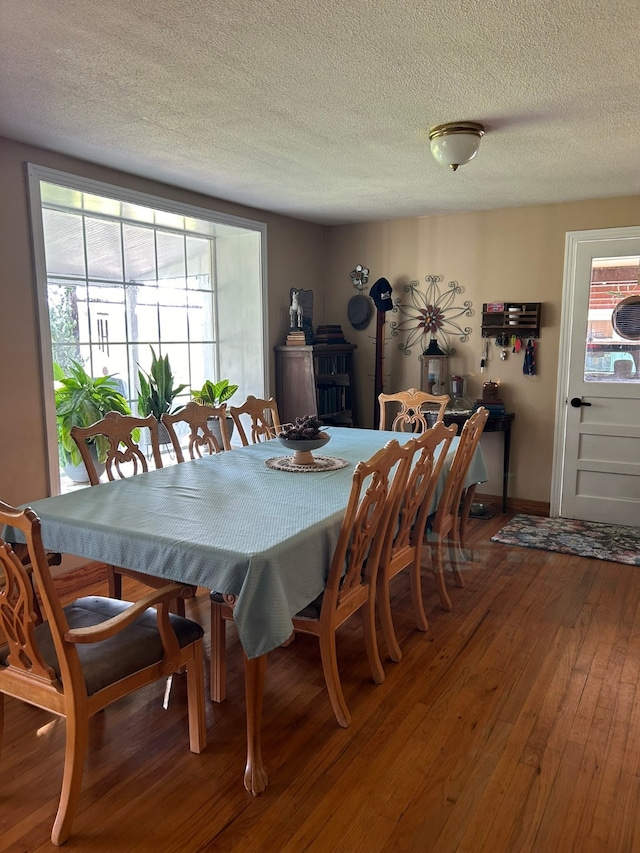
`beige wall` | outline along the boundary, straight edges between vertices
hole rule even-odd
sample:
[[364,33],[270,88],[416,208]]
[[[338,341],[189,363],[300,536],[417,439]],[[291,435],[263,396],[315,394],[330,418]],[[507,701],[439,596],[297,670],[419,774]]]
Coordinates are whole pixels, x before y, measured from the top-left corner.
[[[358,262],[370,268],[369,287],[381,276],[390,280],[395,297],[403,297],[403,286],[413,279],[425,286],[425,275],[443,275],[443,285],[454,279],[465,289],[453,304],[470,299],[475,315],[467,320],[473,330],[468,343],[451,340],[458,352],[450,359],[450,372],[468,375],[466,397],[477,398],[486,379],[500,380],[503,399],[516,416],[513,427],[510,495],[525,500],[549,502],[550,496],[565,239],[566,231],[640,225],[640,196],[389,221],[330,228],[327,275],[327,323],[342,323],[349,340],[357,345],[357,364],[361,426],[373,425],[373,381],[375,362],[375,311],[367,330],[356,331],[349,325],[346,312],[348,300],[356,293],[348,275]],[[488,301],[542,301],[542,325],[535,378],[522,375],[523,354],[509,354],[505,363],[499,360],[499,350],[491,343],[488,369],[480,375],[482,304]],[[403,337],[387,338],[385,350],[385,392],[420,385],[419,347],[407,358],[396,346]],[[501,494],[501,434],[490,434],[481,439],[490,470],[490,482],[479,489],[486,494]],[[387,323],[401,316],[389,313]]]
[[[13,504],[23,503],[43,497],[48,491],[38,337],[34,296],[34,277],[31,250],[25,165],[29,162],[222,212],[237,215],[267,223],[268,338],[270,354],[275,344],[283,343],[288,323],[289,291],[291,287],[310,287],[317,296],[314,314],[317,322],[323,322],[322,285],[326,260],[327,228],[211,198],[0,138],[0,399],[2,403],[0,422],[0,499]],[[271,390],[275,389],[273,355],[270,356]]]
[[[361,425],[372,426],[375,316],[365,331],[351,329],[346,314],[347,302],[355,293],[348,273],[360,262],[371,268],[369,286],[382,275],[390,280],[396,296],[402,296],[402,286],[413,279],[423,282],[426,274],[438,274],[466,288],[460,298],[471,300],[475,314],[468,321],[473,330],[468,343],[454,342],[458,352],[451,360],[451,372],[467,374],[467,397],[476,398],[485,379],[500,379],[508,408],[515,412],[510,494],[521,499],[549,502],[565,233],[569,231],[640,224],[640,196],[630,197],[325,228],[185,191],[0,138],[0,396],[3,416],[0,420],[0,499],[18,504],[47,495],[43,412],[26,185],[25,164],[29,162],[267,223],[269,349],[283,341],[288,323],[289,288],[296,286],[314,290],[314,323],[341,323],[350,341],[358,345],[357,362]],[[487,372],[479,374],[481,303],[515,300],[544,302],[537,377],[525,377],[522,372],[522,354],[501,362],[493,345]],[[409,358],[399,353],[396,337],[386,344],[385,391],[420,384],[418,350]],[[500,494],[501,435],[487,435],[482,439],[492,478],[482,491]],[[21,419],[7,417],[8,406],[21,412]],[[271,388],[275,389],[271,356]]]

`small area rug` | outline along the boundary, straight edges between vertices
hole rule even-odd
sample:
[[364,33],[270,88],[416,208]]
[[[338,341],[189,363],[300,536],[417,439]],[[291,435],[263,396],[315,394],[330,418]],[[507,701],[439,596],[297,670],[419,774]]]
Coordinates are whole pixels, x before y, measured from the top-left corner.
[[640,528],[558,518],[551,518],[517,514],[508,524],[492,537],[492,541],[512,545],[571,554],[579,556],[640,566]]

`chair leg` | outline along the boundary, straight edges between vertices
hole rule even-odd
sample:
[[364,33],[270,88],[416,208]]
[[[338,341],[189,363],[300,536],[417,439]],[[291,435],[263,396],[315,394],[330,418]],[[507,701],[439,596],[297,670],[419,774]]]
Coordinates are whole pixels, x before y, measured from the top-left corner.
[[207,740],[206,733],[206,720],[204,694],[204,656],[202,639],[194,643],[194,653],[193,660],[187,665],[187,691],[188,707],[190,750],[195,753],[201,753],[206,747]]
[[51,835],[52,843],[57,846],[63,844],[69,837],[80,794],[86,753],[88,742],[88,718],[85,711],[81,718],[76,710],[72,708],[68,713],[66,719],[66,732],[65,759],[61,792],[59,804]]
[[0,693],[0,757],[2,753],[3,740],[4,724],[4,693]]
[[366,651],[372,678],[375,683],[383,683],[385,676],[384,669],[381,662],[379,652],[376,635],[376,610],[375,587],[372,595],[371,593],[369,598],[361,608],[361,612]]
[[476,492],[477,484],[473,484],[464,490],[461,503],[459,525],[459,546],[463,553],[467,550],[466,541],[466,535],[471,508]]
[[442,537],[438,537],[437,542],[434,547],[435,552],[434,561],[434,568],[441,605],[442,609],[451,612],[452,608],[452,604],[446,588],[444,574],[444,546]]
[[390,601],[390,591],[388,579],[380,577],[377,590],[377,600],[378,610],[384,640],[390,659],[395,662],[399,662],[402,658],[402,654],[395,632],[392,616]]
[[346,729],[350,723],[350,716],[341,686],[338,669],[335,632],[333,628],[329,631],[319,633],[319,642],[323,672],[329,696],[338,724]]
[[410,567],[410,581],[412,601],[418,630],[425,632],[428,630],[429,626],[424,607],[421,577],[421,552],[418,551],[415,558]]
[[219,703],[224,701],[226,697],[226,625],[221,606],[211,601],[211,624],[210,677],[210,696],[212,701]]
[[449,551],[453,577],[457,586],[461,588],[465,588],[465,583],[460,570],[461,561],[465,561],[465,557],[460,548],[459,529],[459,519],[455,519],[453,528],[451,532],[451,538],[449,541]]
[[122,599],[122,576],[113,565],[108,565],[107,568],[108,594],[110,598]]

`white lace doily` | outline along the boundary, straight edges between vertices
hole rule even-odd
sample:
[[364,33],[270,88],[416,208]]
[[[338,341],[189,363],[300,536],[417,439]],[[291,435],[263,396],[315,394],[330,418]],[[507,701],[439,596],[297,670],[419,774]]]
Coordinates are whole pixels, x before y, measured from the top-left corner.
[[285,456],[281,457],[273,457],[266,460],[265,464],[270,468],[281,471],[305,473],[310,472],[331,471],[340,469],[348,466],[348,461],[341,458],[321,456],[315,456],[313,464],[307,465],[301,465],[294,463],[292,456]]

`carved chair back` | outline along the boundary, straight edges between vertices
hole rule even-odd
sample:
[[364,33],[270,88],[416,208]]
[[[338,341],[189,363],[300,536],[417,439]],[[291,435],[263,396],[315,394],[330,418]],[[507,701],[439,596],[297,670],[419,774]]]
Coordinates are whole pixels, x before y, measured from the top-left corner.
[[250,443],[241,420],[241,416],[245,415],[250,418],[251,426],[250,435],[252,444],[273,438],[282,430],[278,412],[277,404],[274,398],[264,399],[249,395],[243,404],[238,407],[231,406],[229,410],[234,422],[243,445],[246,446]]
[[[189,426],[188,449],[190,459],[201,458],[204,452],[209,455],[231,449],[226,422],[226,403],[218,407],[205,405],[191,401],[175,414],[163,414],[160,421],[166,427],[179,463],[184,462],[184,454],[175,428],[176,424],[184,423]],[[220,431],[221,443],[211,428],[210,419],[216,418]]]
[[[389,429],[394,431],[417,432],[423,432],[430,427],[425,412],[432,411],[437,411],[436,420],[443,420],[445,411],[450,400],[448,395],[434,395],[414,388],[392,394],[381,393],[379,397],[380,421],[379,426],[380,430]],[[399,404],[400,408],[390,426],[387,426],[388,419],[386,409],[388,404]]]
[[149,470],[147,458],[134,438],[135,430],[148,429],[150,438],[150,446],[155,466],[161,469],[162,463],[158,437],[158,422],[154,416],[150,415],[144,418],[110,411],[101,420],[87,427],[72,427],[71,434],[78,447],[87,471],[91,485],[97,485],[100,480],[93,457],[89,449],[88,440],[102,437],[106,440],[107,448],[105,467],[108,479],[113,480]]

